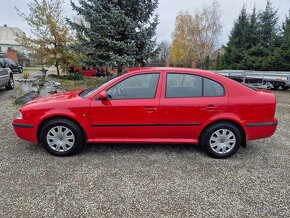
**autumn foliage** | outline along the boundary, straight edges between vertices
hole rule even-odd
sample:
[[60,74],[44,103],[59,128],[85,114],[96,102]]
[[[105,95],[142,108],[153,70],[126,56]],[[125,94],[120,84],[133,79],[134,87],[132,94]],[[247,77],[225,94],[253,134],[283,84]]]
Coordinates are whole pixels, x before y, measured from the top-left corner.
[[215,1],[210,5],[204,5],[201,10],[197,10],[192,16],[189,12],[180,12],[176,18],[175,30],[172,35],[173,40],[172,41],[171,52],[172,60],[174,65],[183,66],[191,66],[192,61],[196,61],[197,67],[202,68],[205,60],[208,55],[212,52],[216,45],[217,39],[222,27],[220,22],[221,13],[219,3]]

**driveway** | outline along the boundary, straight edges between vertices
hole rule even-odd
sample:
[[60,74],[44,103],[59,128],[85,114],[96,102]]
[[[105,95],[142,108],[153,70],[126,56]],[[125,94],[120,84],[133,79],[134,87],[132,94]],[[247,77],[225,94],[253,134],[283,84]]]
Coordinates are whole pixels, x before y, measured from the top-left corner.
[[209,158],[194,145],[143,145],[135,144],[125,145],[115,144],[111,145],[103,144],[89,145],[80,155],[64,158],[55,157],[48,154],[43,148],[17,138],[12,128],[11,123],[15,110],[11,103],[11,97],[15,94],[13,90],[8,92],[0,90],[0,97],[0,203],[0,211],[1,217],[84,217],[88,216],[109,217],[127,217],[131,216],[154,217],[166,216],[181,217],[187,216],[214,217],[290,217],[289,155],[290,149],[290,92],[275,91],[277,98],[277,109],[276,116],[279,120],[279,125],[276,134],[271,138],[249,142],[247,148],[241,148],[236,155],[229,159],[219,160]]

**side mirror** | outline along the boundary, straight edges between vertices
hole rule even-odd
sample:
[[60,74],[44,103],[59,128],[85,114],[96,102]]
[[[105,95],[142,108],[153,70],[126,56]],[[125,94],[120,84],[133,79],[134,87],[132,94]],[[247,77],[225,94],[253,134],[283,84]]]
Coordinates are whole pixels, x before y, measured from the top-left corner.
[[99,96],[100,100],[105,101],[107,100],[107,96],[106,91],[102,91]]

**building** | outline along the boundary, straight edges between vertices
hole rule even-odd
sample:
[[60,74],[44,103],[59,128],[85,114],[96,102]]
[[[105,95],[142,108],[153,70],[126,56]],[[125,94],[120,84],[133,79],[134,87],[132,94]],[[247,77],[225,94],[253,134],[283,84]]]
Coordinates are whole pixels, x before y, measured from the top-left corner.
[[5,57],[13,59],[14,61],[18,63],[18,53],[27,53],[22,45],[16,41],[16,34],[23,34],[25,33],[18,28],[16,27],[8,27],[5,23],[4,26],[0,26],[0,57]]
[[226,51],[225,48],[222,47],[218,49],[211,55],[210,60],[210,65],[213,66],[215,65],[217,58],[218,54],[223,55],[224,55]]

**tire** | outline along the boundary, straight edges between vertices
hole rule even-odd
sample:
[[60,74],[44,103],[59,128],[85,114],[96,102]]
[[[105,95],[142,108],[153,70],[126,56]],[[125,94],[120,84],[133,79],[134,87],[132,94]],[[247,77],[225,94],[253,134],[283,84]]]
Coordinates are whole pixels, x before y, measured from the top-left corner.
[[206,154],[214,158],[222,159],[231,157],[233,155],[238,151],[241,144],[241,134],[238,128],[232,124],[227,122],[221,122],[207,128],[203,134],[201,138],[201,145]]
[[286,86],[282,86],[283,91],[284,90],[288,90],[290,87]]
[[11,73],[8,83],[5,88],[7,89],[5,90],[13,90],[14,88],[14,81],[13,76]]
[[53,155],[58,156],[70,156],[78,152],[83,148],[84,144],[84,138],[81,130],[78,125],[74,122],[66,119],[54,119],[45,124],[41,131],[40,137],[41,143],[48,152]]

